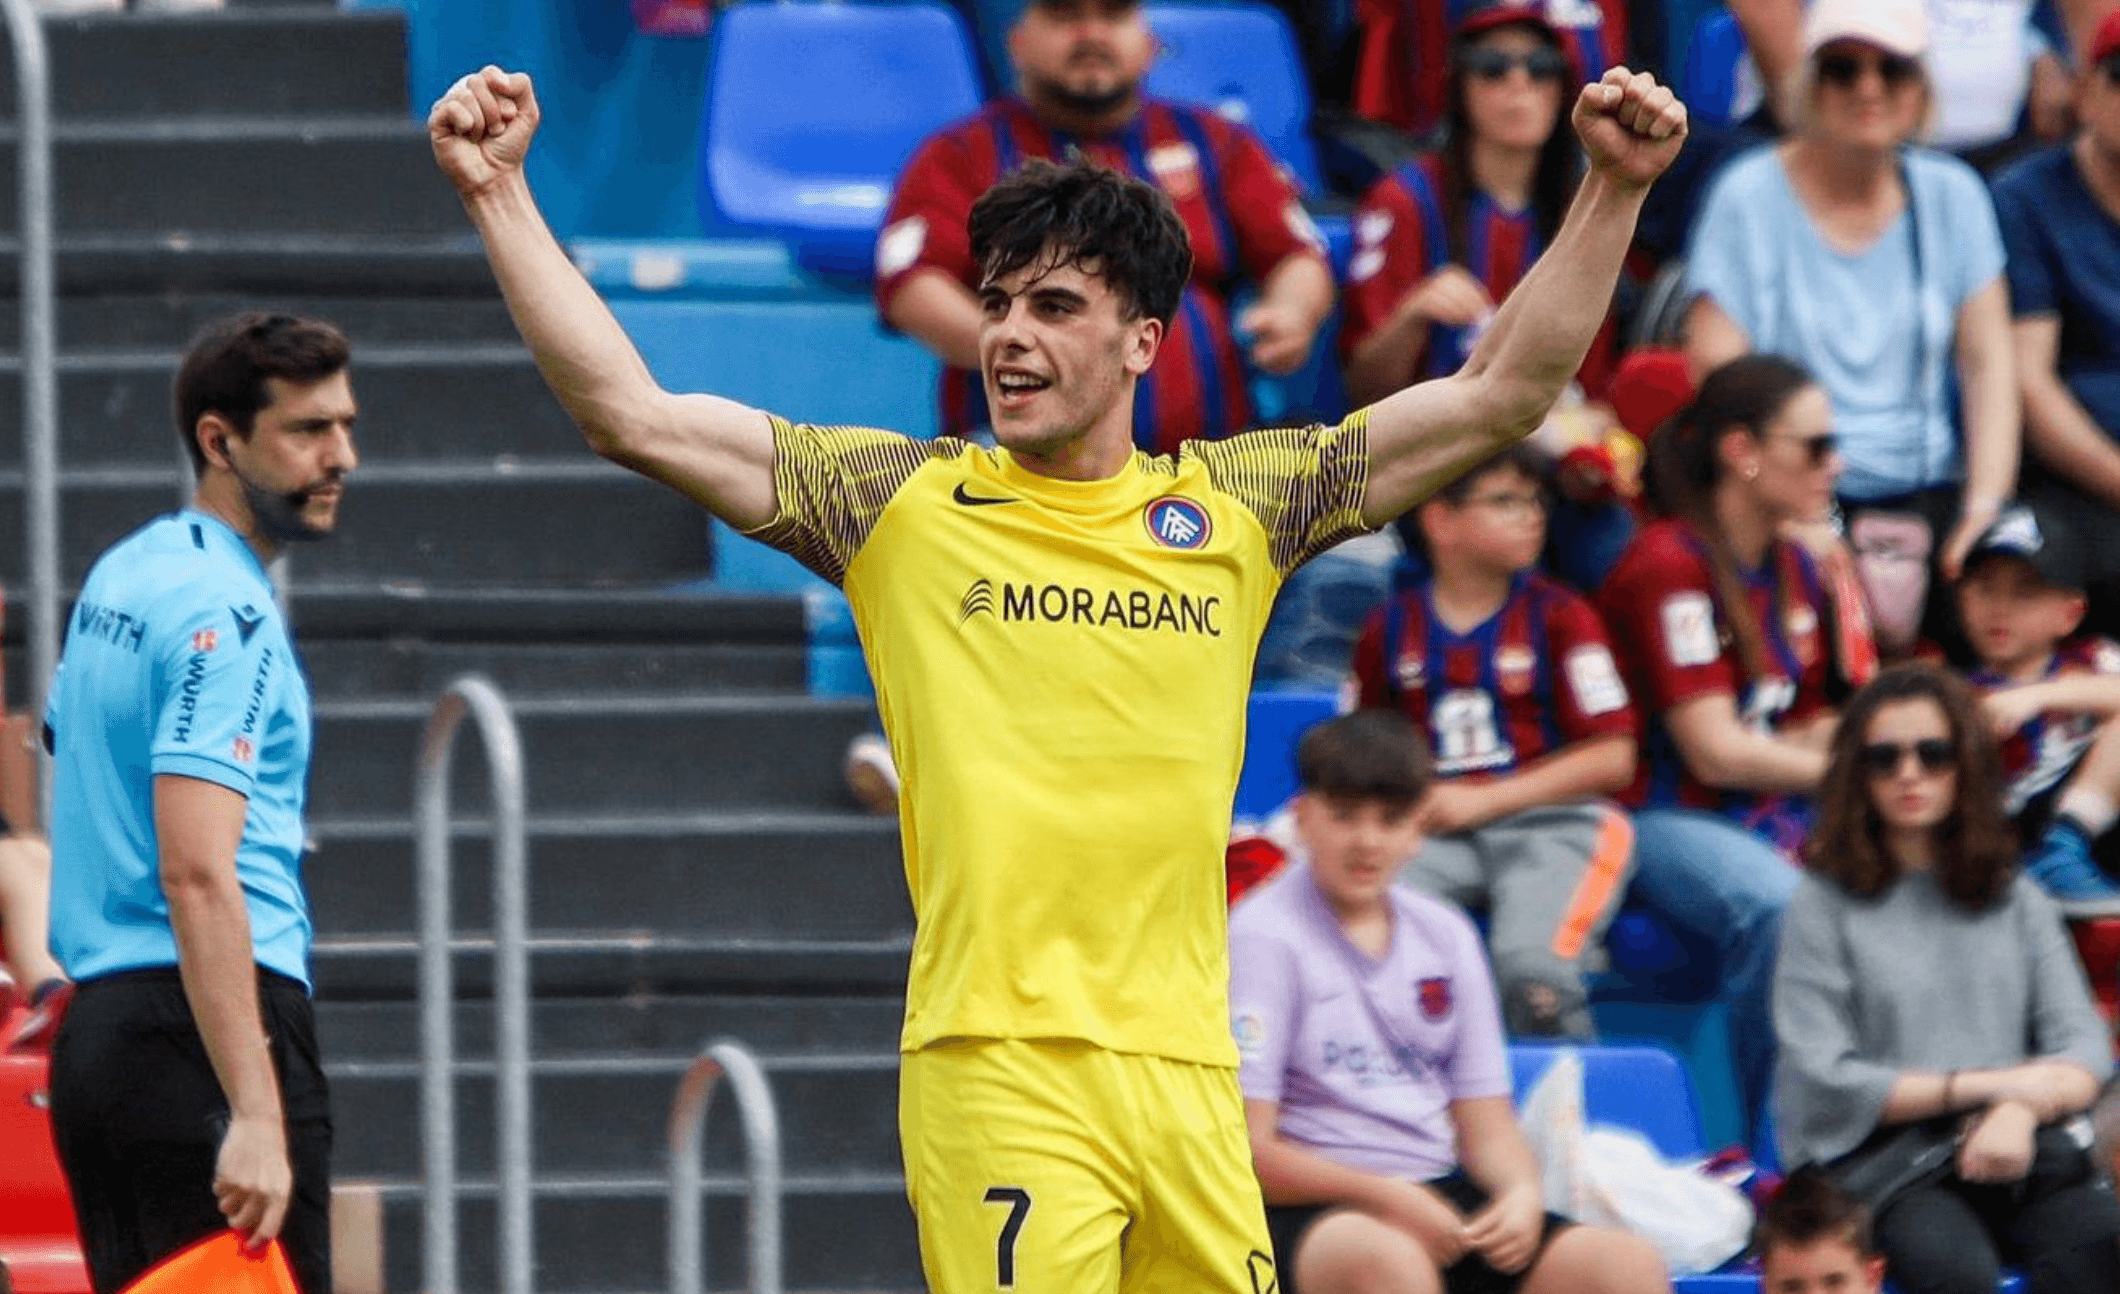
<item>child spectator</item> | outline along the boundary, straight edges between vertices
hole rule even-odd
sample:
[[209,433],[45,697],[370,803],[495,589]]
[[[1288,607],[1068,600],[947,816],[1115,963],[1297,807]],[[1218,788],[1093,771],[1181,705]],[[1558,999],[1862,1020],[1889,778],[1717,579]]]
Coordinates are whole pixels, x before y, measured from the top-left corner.
[[1637,724],[1598,617],[1585,600],[1532,569],[1545,539],[1546,495],[1538,455],[1521,444],[1465,474],[1418,508],[1414,520],[1433,574],[1372,614],[1354,651],[1354,680],[1361,705],[1402,711],[1428,737],[1436,779],[1420,806],[1426,841],[1400,878],[1435,897],[1491,911],[1490,950],[1499,979],[1504,1019],[1518,1035],[1593,1037],[1582,974],[1616,908],[1631,860],[1632,832],[1623,814],[1597,798],[1620,793],[1635,776]]
[[1808,828],[1807,797],[1823,773],[1833,719],[1831,701],[1843,634],[1815,563],[1805,551],[1778,535],[1784,524],[1818,516],[1829,503],[1840,464],[1828,398],[1801,367],[1775,356],[1751,355],[1733,361],[1707,376],[1691,405],[1651,439],[1649,479],[1654,503],[1668,515],[1641,531],[1600,593],[1599,606],[1646,729],[1643,757],[1627,802],[1636,809],[1635,897],[1685,938],[1715,950],[1728,1008],[1739,1090],[1748,1121],[1759,1117],[1771,1072],[1774,1041],[1768,1002],[1779,916],[1798,878],[1786,855]]
[[1579,1294],[1649,1294],[1670,1289],[1660,1259],[1646,1242],[1624,1233],[1574,1225],[1543,1210],[1538,1167],[1511,1109],[1511,1075],[1492,983],[1471,922],[1439,901],[1391,884],[1396,869],[1421,843],[1417,804],[1429,782],[1420,737],[1401,716],[1369,710],[1318,725],[1299,743],[1296,821],[1309,855],[1240,903],[1231,920],[1232,1008],[1254,1158],[1267,1202],[1279,1287],[1283,1294],[1557,1291]]
[[2120,914],[2120,889],[2095,859],[2120,843],[2112,834],[2120,792],[2120,645],[2099,636],[2076,636],[2086,611],[2084,556],[2060,513],[2030,506],[2013,507],[1975,543],[1957,588],[1961,620],[1977,667],[1969,674],[2003,743],[2004,807],[2027,848],[2023,869],[2073,916]]
[[1754,1232],[1753,1249],[1761,1264],[1760,1288],[1763,1294],[1880,1294],[1885,1262],[1874,1250],[1870,1211],[1814,1165],[1791,1172],[1760,1214]]

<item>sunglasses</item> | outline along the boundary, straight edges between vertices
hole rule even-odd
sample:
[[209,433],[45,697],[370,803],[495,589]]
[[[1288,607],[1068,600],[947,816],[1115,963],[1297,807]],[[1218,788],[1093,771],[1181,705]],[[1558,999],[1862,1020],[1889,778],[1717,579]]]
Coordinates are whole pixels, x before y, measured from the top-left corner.
[[1774,438],[1787,440],[1801,447],[1807,466],[1814,468],[1823,467],[1839,447],[1839,437],[1834,433],[1826,433],[1814,437],[1780,436]]
[[1909,753],[1914,757],[1923,773],[1933,775],[1950,768],[1956,756],[1953,744],[1946,739],[1930,738],[1919,740],[1910,744],[1882,742],[1865,744],[1859,748],[1858,760],[1863,771],[1873,778],[1881,779],[1897,775]]
[[1567,61],[1559,51],[1543,48],[1519,55],[1492,48],[1474,48],[1464,51],[1459,58],[1460,66],[1469,74],[1482,80],[1498,82],[1504,79],[1513,71],[1521,69],[1534,81],[1558,81],[1566,71]]
[[1861,78],[1866,68],[1874,64],[1888,90],[1897,90],[1916,80],[1922,72],[1917,61],[1900,55],[1885,53],[1867,56],[1844,53],[1827,53],[1817,59],[1817,75],[1822,82],[1844,89],[1853,87]]

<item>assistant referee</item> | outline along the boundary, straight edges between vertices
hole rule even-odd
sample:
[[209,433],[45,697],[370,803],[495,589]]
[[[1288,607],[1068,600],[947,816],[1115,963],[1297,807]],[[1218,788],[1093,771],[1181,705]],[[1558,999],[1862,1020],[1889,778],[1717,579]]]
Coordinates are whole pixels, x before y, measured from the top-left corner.
[[265,568],[284,545],[333,531],[346,475],[356,466],[348,342],[330,325],[285,315],[247,314],[210,325],[194,343],[175,381],[179,431],[199,479],[190,507],[154,520],[104,553],[91,571],[75,609],[45,718],[54,765],[52,948],[78,989],[53,1044],[51,1082],[53,1128],[96,1294],[114,1294],[157,1261],[226,1225],[259,1245],[280,1237],[304,1294],[330,1290],[328,1217],[331,1126],[309,995],[310,918],[299,875],[311,734],[311,699]]

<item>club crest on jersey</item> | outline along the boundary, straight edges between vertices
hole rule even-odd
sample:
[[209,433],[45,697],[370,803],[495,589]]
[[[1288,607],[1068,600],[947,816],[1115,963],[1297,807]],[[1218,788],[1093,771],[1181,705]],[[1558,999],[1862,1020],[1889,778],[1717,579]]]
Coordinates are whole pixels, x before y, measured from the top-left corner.
[[1192,500],[1181,496],[1163,496],[1149,504],[1143,516],[1151,537],[1164,546],[1181,550],[1195,550],[1205,546],[1212,533],[1211,519],[1203,506]]
[[1790,608],[1785,619],[1785,625],[1791,647],[1800,663],[1807,667],[1816,661],[1818,654],[1818,639],[1819,618],[1815,610],[1809,605],[1799,604]]
[[1400,656],[1395,668],[1396,677],[1401,690],[1410,692],[1422,689],[1425,684],[1425,659],[1421,653],[1409,646]]
[[1159,185],[1176,201],[1185,201],[1197,196],[1201,190],[1199,156],[1191,143],[1181,141],[1157,146],[1149,151],[1146,160]]
[[1417,984],[1418,1001],[1424,1017],[1432,1021],[1444,1019],[1451,1013],[1453,1002],[1451,983],[1448,977],[1421,978]]
[[1519,644],[1512,644],[1498,648],[1493,659],[1498,683],[1502,691],[1513,696],[1527,695],[1531,690],[1538,659],[1530,647]]

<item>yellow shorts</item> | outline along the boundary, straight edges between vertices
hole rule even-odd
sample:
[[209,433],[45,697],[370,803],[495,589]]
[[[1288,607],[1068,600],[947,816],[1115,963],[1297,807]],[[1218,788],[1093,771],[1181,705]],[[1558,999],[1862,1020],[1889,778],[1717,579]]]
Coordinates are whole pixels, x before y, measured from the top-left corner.
[[909,1195],[918,1224],[925,1273],[933,1294],[978,1294],[1007,1289],[1033,1294],[1146,1294],[1150,1291],[1273,1294],[1277,1286],[1235,1071],[1065,1041],[941,1040],[903,1058],[899,1116]]

